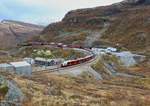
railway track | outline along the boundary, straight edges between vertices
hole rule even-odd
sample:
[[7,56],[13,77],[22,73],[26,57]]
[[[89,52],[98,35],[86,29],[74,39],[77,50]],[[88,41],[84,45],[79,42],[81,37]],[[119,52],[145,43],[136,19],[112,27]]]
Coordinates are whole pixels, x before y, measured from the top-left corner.
[[79,59],[73,60],[70,61],[72,62],[67,62],[67,65],[62,64],[65,66],[63,67],[59,66],[58,68],[49,69],[45,69],[40,71],[35,71],[31,73],[34,74],[47,73],[51,73],[62,70],[66,70],[72,68],[85,65],[95,60],[96,58],[96,57],[92,51],[90,49],[81,47],[82,46],[74,45],[75,46],[71,45],[65,45],[65,47],[62,43],[60,46],[60,43],[52,43],[54,44],[43,42],[31,42],[21,45],[23,46],[27,46],[25,45],[32,46],[38,46],[36,45],[40,46],[38,45],[45,46],[49,46],[63,48],[68,48],[81,51],[81,52],[85,52],[85,53],[89,55],[87,56]]
[[69,69],[82,66],[84,65],[91,64],[97,60],[97,56],[95,56],[92,60],[79,64],[66,67],[60,67],[51,69],[47,69],[39,71],[32,72],[32,75],[41,74],[46,73],[50,73],[59,72],[60,71]]

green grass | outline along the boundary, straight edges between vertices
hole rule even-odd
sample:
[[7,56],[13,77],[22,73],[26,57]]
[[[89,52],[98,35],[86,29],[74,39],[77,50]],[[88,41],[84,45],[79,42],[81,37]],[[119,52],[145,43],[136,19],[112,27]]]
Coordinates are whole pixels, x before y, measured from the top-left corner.
[[[38,57],[50,59],[57,58],[63,58],[67,60],[68,59],[72,59],[79,58],[85,56],[85,54],[78,51],[76,51],[72,49],[67,49],[55,48],[51,48],[39,46],[40,47],[29,47],[24,50],[21,51],[18,55],[14,56],[15,58],[19,57],[20,58],[31,57],[33,58]],[[4,60],[8,60],[6,59],[1,59]]]
[[0,96],[5,96],[7,93],[9,89],[7,83],[5,81],[4,83],[0,85]]

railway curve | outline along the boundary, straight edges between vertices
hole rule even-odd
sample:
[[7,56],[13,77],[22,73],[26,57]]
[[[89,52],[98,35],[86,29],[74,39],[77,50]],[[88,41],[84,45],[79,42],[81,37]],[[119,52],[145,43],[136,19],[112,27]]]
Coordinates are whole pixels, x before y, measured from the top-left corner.
[[71,60],[65,61],[65,62],[61,64],[61,66],[56,68],[50,69],[46,69],[39,71],[32,72],[34,73],[32,74],[43,72],[41,73],[46,72],[53,72],[57,71],[64,70],[80,66],[85,65],[91,63],[96,60],[96,55],[90,50],[92,49],[82,47],[77,45],[66,45],[64,46],[63,44],[59,43],[54,43],[38,42],[31,42],[21,45],[24,46],[40,46],[38,45],[45,46],[43,45],[47,46],[56,47],[66,49],[66,48],[71,49],[72,49],[82,52],[86,52],[84,53],[88,55],[87,56],[80,58],[74,59],[76,60]]

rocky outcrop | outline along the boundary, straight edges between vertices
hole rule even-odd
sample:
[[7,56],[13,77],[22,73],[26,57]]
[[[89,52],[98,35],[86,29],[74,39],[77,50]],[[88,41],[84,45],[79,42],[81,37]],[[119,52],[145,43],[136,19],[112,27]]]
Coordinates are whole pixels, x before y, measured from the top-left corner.
[[[1,84],[0,89],[1,95],[3,93],[4,94],[5,92],[5,95],[2,96],[4,96],[2,100],[0,98],[0,106],[10,106],[14,105],[17,106],[21,106],[22,103],[24,99],[24,96],[22,92],[13,81],[9,81],[7,80],[2,76],[0,76],[0,86]],[[4,88],[1,87],[2,85],[3,87]]]
[[[149,47],[150,43],[150,36],[149,24],[150,26],[149,20],[150,14],[149,16],[150,4],[150,0],[124,0],[124,1],[111,5],[92,8],[82,9],[73,10],[67,13],[61,22],[55,23],[56,24],[51,24],[44,29],[43,33],[46,40],[49,39],[48,41],[54,41],[52,42],[63,41],[59,39],[63,39],[64,43],[66,42],[65,38],[68,38],[67,41],[71,40],[72,44],[74,39],[75,41],[77,37],[78,39],[79,37],[78,43],[79,41],[81,45],[82,44],[84,43],[86,39],[80,39],[81,36],[77,33],[75,38],[69,36],[69,35],[66,37],[62,36],[61,38],[62,33],[73,33],[77,31],[77,32],[82,30],[85,32],[91,30],[94,32],[96,29],[96,32],[104,29],[106,24],[110,24],[106,31],[102,34],[102,36],[96,39],[96,44],[101,44],[101,42],[103,42],[108,41],[105,43],[109,44],[114,45],[118,44],[131,50],[136,50],[140,49],[145,50],[150,50]],[[91,34],[87,34],[85,38],[90,38],[92,37],[87,37]]]
[[[69,11],[62,20],[63,21],[54,24],[50,24],[46,29],[53,30],[52,27],[53,25],[53,29],[55,27],[57,28],[62,27],[66,26],[65,27],[69,26],[70,28],[70,26],[77,27],[90,27],[99,28],[103,27],[104,23],[107,22],[114,20],[111,18],[110,17],[119,15],[120,13],[124,12],[125,6],[127,10],[129,8],[134,8],[130,6],[127,5],[132,4],[140,5],[143,4],[150,4],[150,0],[123,0],[125,1],[108,6],[95,7],[95,8],[80,9]],[[45,29],[44,32],[46,33]],[[60,24],[61,22],[61,26]]]
[[125,0],[121,3],[134,4],[138,5],[143,4],[150,4],[150,0]]
[[112,6],[107,6],[109,7],[98,7],[90,9],[81,9],[75,10],[68,12],[62,20],[61,22],[51,24],[45,28],[45,31],[44,29],[43,33],[47,33],[54,30],[55,31],[54,29],[57,29],[58,30],[65,27],[70,27],[77,28],[81,27],[88,28],[102,28],[104,26],[105,22],[108,22],[113,21],[108,17],[113,16],[119,14],[121,12],[120,8],[119,8],[116,6],[110,7]]

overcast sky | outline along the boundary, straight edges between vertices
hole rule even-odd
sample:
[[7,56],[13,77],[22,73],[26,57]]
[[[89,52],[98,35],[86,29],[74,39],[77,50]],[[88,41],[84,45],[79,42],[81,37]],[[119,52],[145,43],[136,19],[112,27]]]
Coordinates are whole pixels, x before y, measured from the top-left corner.
[[121,0],[0,0],[0,20],[6,19],[13,20],[17,20],[32,23],[46,25],[52,22],[55,22],[61,20],[68,11],[75,9],[82,8],[86,8],[98,6],[107,5],[118,2],[123,1]]

